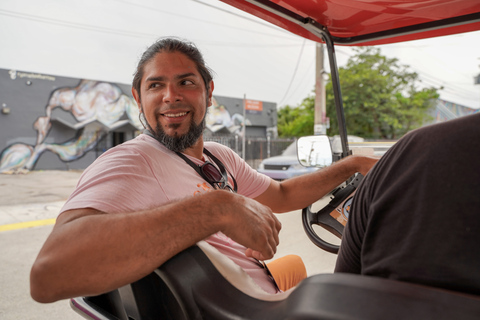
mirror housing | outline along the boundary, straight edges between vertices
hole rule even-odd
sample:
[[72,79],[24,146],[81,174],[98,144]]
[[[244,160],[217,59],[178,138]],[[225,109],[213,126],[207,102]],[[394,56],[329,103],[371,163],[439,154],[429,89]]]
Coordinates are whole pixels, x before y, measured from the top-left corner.
[[332,154],[332,150],[329,137],[325,135],[317,135],[315,136],[307,136],[299,138],[297,142],[297,156],[300,164],[306,167],[317,167],[322,168],[331,165],[333,161]]

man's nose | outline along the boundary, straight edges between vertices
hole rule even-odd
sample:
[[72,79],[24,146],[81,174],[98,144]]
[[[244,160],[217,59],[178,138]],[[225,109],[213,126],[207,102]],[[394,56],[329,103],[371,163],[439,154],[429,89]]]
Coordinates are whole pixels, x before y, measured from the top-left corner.
[[164,102],[169,103],[177,102],[182,100],[182,97],[178,89],[173,85],[167,85],[164,92],[164,96],[163,98]]

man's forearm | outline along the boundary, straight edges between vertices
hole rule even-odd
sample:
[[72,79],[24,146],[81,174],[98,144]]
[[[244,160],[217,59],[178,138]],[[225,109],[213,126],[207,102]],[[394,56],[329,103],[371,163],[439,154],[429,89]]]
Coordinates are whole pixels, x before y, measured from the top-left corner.
[[[181,202],[169,204],[159,208],[142,212],[110,214],[95,212],[90,209],[82,209],[64,213],[60,216],[54,229],[42,249],[32,269],[31,278],[31,294],[39,302],[50,302],[75,296],[92,295],[102,293],[132,282],[148,274],[174,255],[217,231],[219,227],[217,222],[208,220],[202,212],[208,212],[208,195],[204,197],[194,197]],[[70,215],[77,215],[72,221]]]
[[269,190],[256,199],[260,202],[271,207],[274,212],[278,213],[287,212],[304,208],[320,199],[349,178],[358,171],[365,175],[378,159],[368,157],[350,156],[330,166],[317,171],[313,173],[288,179],[281,182],[273,182]]

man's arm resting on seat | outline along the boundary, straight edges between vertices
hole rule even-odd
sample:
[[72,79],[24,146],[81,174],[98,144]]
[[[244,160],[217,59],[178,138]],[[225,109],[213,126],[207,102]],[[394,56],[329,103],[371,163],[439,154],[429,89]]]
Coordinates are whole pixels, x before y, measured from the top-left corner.
[[267,259],[273,257],[278,243],[278,235],[281,225],[269,208],[251,199],[225,191],[213,191],[205,194],[165,205],[159,208],[138,212],[109,214],[88,208],[68,211],[60,215],[53,230],[40,252],[32,268],[30,280],[32,297],[39,302],[49,302],[78,296],[95,295],[109,291],[137,280],[150,273],[174,255],[220,230],[235,241],[261,253]]
[[288,179],[281,182],[273,180],[267,190],[255,199],[261,203],[270,207],[274,212],[279,213],[287,212],[304,208],[320,199],[354,174],[360,171],[364,176],[379,159],[375,157],[355,156],[350,156],[330,166],[317,171],[313,173]]

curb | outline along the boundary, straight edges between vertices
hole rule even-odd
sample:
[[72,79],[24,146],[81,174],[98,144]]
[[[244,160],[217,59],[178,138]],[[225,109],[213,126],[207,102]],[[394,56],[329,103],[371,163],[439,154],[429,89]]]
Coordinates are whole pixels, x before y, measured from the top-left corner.
[[9,230],[13,230],[33,227],[54,224],[59,213],[65,202],[63,200],[58,202],[42,203],[26,204],[18,205],[0,206],[0,232]]

